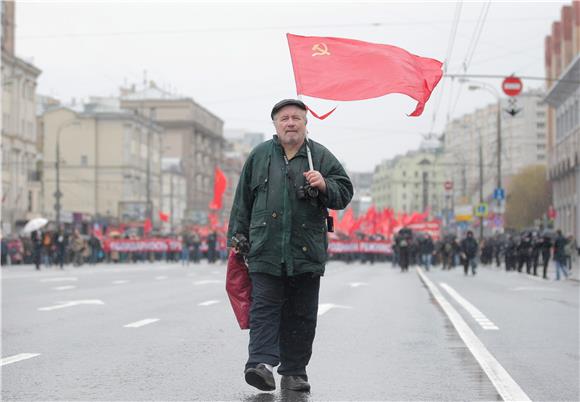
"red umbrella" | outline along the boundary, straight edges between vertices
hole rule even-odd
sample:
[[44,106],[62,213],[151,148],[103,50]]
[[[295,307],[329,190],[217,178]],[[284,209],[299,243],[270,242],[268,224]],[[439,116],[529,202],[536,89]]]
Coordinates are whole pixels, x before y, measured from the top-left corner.
[[226,290],[236,317],[241,329],[249,329],[249,318],[251,302],[251,283],[249,275],[248,268],[243,256],[231,250],[228,260],[226,278]]

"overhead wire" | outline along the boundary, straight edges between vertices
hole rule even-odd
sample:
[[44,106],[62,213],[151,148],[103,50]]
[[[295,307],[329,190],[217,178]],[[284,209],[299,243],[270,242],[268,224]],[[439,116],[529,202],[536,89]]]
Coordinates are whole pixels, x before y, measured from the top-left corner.
[[[449,37],[448,44],[444,61],[443,74],[445,75],[451,60],[451,56],[452,56],[460,18],[462,6],[462,1],[460,1],[456,4],[455,11],[452,26]],[[444,81],[440,91],[438,92],[438,96],[434,107],[432,120],[431,125],[430,132],[432,132],[437,120],[439,109],[443,95],[446,81]]]

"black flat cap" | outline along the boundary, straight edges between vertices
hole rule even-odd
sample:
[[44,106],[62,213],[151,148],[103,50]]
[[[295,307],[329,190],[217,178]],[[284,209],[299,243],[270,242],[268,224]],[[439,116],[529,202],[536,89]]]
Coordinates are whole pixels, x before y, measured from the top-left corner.
[[307,111],[307,107],[306,106],[302,101],[295,99],[285,99],[275,104],[271,112],[271,117],[273,121],[275,115],[278,111],[284,107],[292,105],[297,107],[305,111]]

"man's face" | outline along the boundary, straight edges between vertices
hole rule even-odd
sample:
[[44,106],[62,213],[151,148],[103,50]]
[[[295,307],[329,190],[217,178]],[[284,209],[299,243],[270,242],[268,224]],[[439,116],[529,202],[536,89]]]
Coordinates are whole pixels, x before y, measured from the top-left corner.
[[295,146],[302,144],[305,138],[307,121],[306,116],[306,112],[298,107],[291,105],[282,108],[274,117],[274,125],[278,136],[282,145]]

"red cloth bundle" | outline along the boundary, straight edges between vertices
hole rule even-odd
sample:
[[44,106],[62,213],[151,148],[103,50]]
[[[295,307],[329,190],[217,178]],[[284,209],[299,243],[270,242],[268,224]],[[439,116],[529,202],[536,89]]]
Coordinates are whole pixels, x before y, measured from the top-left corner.
[[251,283],[249,275],[248,268],[243,256],[232,251],[231,250],[228,260],[226,278],[226,290],[235,315],[241,329],[249,329],[249,318],[251,302]]

